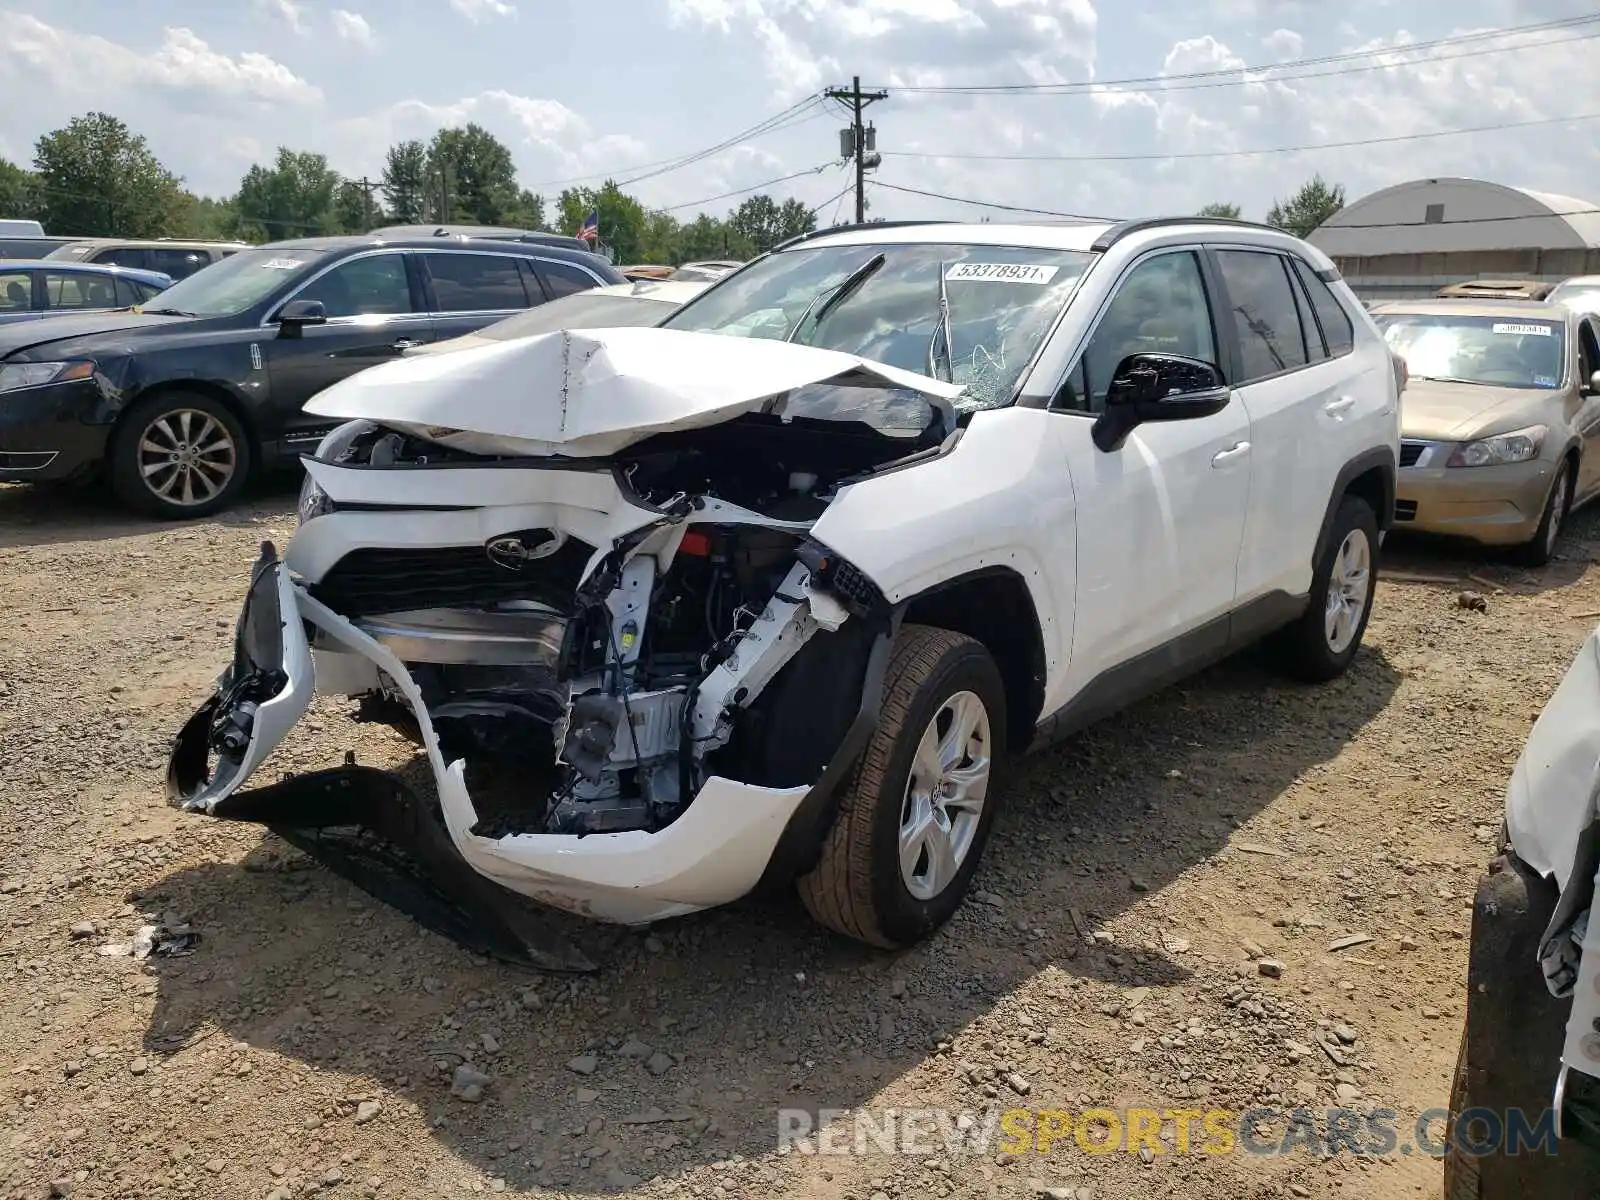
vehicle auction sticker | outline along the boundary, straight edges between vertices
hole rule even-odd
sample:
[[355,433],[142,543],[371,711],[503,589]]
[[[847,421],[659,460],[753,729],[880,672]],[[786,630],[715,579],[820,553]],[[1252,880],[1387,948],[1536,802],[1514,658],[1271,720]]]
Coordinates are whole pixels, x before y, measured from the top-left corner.
[[961,262],[953,264],[947,269],[945,279],[950,281],[996,282],[1041,285],[1049,284],[1059,267],[1033,264]]
[[1516,335],[1553,336],[1552,326],[1533,324],[1497,323],[1492,326],[1492,332],[1496,334]]

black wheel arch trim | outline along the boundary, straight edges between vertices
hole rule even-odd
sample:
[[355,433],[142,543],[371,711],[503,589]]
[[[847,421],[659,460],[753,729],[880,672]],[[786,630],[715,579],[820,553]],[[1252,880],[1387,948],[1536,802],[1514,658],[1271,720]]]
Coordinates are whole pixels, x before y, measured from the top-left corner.
[[1374,447],[1348,460],[1338,473],[1323,517],[1315,547],[1313,566],[1321,560],[1339,507],[1354,481],[1374,470],[1378,470],[1382,481],[1382,499],[1375,514],[1380,534],[1393,524],[1397,474],[1396,454],[1391,447]]

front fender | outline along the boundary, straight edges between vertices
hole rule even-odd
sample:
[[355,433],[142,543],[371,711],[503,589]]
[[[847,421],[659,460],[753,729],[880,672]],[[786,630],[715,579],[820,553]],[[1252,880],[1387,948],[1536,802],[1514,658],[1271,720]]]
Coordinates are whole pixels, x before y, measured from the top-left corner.
[[1013,408],[977,413],[951,452],[910,468],[868,478],[843,489],[812,529],[813,536],[866,574],[893,605],[951,580],[996,567],[1011,569],[1024,581],[1039,619],[1047,669],[1052,676],[1065,667],[1071,644],[1077,554],[1074,493],[1064,450],[1058,443],[1062,425],[1043,411]]

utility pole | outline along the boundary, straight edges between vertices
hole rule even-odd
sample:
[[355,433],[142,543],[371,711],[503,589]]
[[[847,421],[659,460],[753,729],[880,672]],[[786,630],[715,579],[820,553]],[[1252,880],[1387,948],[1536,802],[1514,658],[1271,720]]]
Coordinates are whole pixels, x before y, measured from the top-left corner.
[[841,146],[849,150],[848,157],[854,157],[856,178],[855,191],[856,224],[865,222],[865,171],[868,166],[877,166],[881,159],[875,151],[875,130],[865,129],[862,124],[862,112],[869,103],[889,98],[887,91],[861,92],[860,76],[854,76],[851,89],[833,88],[825,90],[825,96],[851,104],[852,124],[849,130],[841,131]]
[[369,231],[373,224],[372,205],[372,194],[375,184],[365,177],[359,181],[359,185],[362,189],[364,198],[363,205],[363,220]]

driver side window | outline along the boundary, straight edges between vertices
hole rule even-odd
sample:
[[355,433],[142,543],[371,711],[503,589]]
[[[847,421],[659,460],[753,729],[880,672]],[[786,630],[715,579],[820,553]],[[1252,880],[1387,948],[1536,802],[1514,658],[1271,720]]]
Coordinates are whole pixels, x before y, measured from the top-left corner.
[[1123,358],[1132,353],[1169,353],[1191,357],[1213,364],[1218,361],[1213,322],[1198,259],[1192,250],[1161,253],[1138,264],[1120,285],[1068,379],[1071,395],[1063,398],[1063,406],[1096,415],[1104,411],[1105,399],[1114,371]]
[[403,256],[397,252],[356,258],[335,267],[299,291],[294,299],[323,303],[328,319],[367,315],[404,315],[414,310]]

